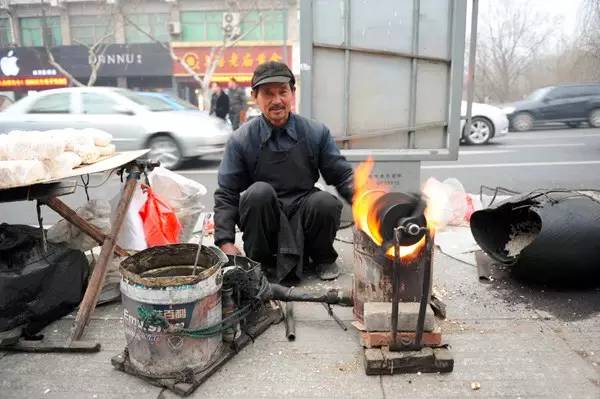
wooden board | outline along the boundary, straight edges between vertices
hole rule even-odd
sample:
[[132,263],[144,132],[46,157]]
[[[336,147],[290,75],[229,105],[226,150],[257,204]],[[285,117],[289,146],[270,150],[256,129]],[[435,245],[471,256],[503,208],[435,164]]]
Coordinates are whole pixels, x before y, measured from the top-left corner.
[[5,190],[10,190],[21,187],[42,186],[46,184],[84,175],[104,172],[118,168],[146,155],[151,150],[147,149],[116,153],[116,154],[106,157],[93,164],[87,165],[82,165],[72,170],[72,172],[65,176],[34,182],[28,185],[5,187],[0,188],[0,196],[3,196]]
[[72,173],[58,179],[52,179],[48,181],[54,181],[90,174],[99,173],[118,168],[146,155],[151,150],[147,149],[139,150],[116,153],[112,156],[102,159],[93,164],[87,165],[83,165],[73,169]]
[[367,375],[387,375],[411,373],[444,373],[453,371],[454,361],[452,356],[447,348],[424,348],[418,351],[413,351],[393,352],[385,348],[367,349],[364,350],[364,359],[365,371]]

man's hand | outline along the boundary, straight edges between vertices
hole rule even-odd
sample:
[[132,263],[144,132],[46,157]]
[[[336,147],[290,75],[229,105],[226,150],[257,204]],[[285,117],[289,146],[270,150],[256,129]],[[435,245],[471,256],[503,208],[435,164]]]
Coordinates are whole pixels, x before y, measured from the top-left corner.
[[225,243],[220,246],[220,248],[225,254],[230,255],[242,255],[241,251],[239,249],[234,243]]

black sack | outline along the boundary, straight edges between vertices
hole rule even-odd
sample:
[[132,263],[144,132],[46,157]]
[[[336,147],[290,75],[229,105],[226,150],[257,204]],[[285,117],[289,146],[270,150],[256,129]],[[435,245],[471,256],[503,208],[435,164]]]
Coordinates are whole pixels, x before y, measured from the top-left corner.
[[89,270],[87,258],[81,251],[70,249],[61,244],[47,244],[47,251],[44,255],[41,232],[38,228],[22,225],[0,224],[0,331],[7,331],[20,326],[24,327],[25,334],[34,334],[53,321],[58,319],[74,310],[80,302],[86,287]]
[[595,192],[581,192],[556,189],[533,192],[529,194],[512,197],[490,208],[473,213],[470,223],[472,233],[479,246],[491,257],[497,261],[511,266],[512,271],[518,276],[532,282],[562,286],[586,286],[595,285],[600,282],[600,194]]

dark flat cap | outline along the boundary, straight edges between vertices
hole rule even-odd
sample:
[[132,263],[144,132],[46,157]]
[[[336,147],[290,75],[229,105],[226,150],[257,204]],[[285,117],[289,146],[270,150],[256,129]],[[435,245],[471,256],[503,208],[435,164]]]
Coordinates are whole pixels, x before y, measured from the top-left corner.
[[295,85],[295,79],[293,74],[287,65],[283,63],[274,61],[269,61],[258,66],[254,72],[251,83],[252,89],[256,89],[260,85],[268,83],[290,83],[290,87]]

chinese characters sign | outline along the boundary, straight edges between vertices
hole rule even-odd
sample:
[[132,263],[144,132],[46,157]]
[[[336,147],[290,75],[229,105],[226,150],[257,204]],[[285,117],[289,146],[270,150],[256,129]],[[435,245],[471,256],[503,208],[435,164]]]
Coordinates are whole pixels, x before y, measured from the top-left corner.
[[35,77],[31,78],[0,78],[0,88],[9,88],[12,90],[20,88],[42,88],[63,87],[67,86],[68,82],[67,78],[63,77],[58,77],[40,78]]
[[[291,66],[292,50],[291,46],[287,46],[287,60],[284,60],[284,52],[282,46],[237,46],[225,49],[223,56],[219,59],[217,67],[214,74],[217,81],[219,76],[227,80],[232,76],[241,81],[249,81],[255,68],[262,63],[269,61],[276,61],[285,62]],[[177,57],[184,61],[188,66],[198,73],[203,74],[211,61],[211,47],[175,47],[174,50]],[[178,62],[174,60],[173,67],[173,74],[176,76],[187,76],[189,75],[185,68]]]

